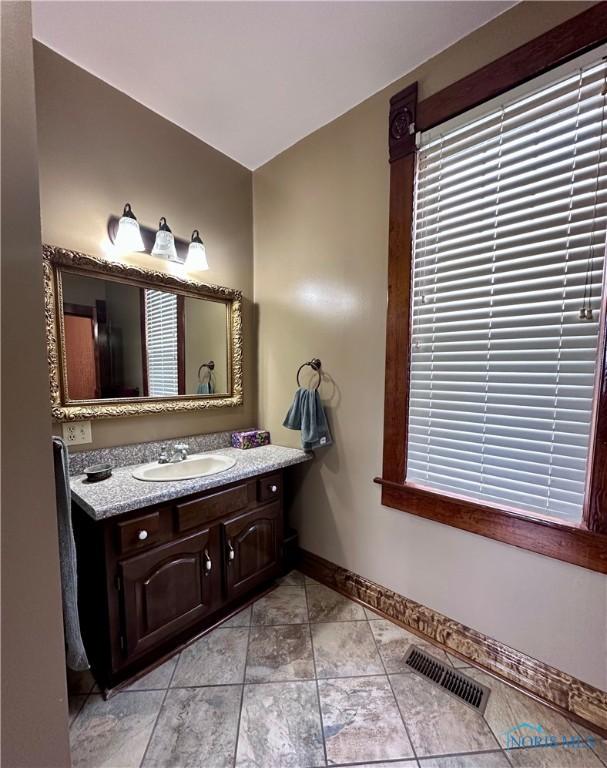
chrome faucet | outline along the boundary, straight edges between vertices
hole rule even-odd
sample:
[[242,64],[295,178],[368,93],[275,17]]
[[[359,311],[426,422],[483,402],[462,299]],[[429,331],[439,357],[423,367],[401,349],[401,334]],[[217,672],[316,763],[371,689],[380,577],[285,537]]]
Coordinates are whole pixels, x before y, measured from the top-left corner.
[[187,459],[189,447],[187,444],[176,444],[169,455],[166,446],[161,446],[160,453],[158,459],[158,464],[177,463],[186,459]]

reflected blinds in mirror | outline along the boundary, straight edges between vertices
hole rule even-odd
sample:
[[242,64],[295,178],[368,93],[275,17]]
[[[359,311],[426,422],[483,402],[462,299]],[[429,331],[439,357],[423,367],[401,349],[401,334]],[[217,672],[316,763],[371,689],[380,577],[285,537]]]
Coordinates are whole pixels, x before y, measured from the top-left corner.
[[149,396],[176,396],[178,392],[178,348],[177,329],[178,325],[177,310],[177,295],[145,288],[145,316],[148,392]]
[[603,279],[607,202],[605,128],[605,61],[597,61],[528,94],[471,119],[461,118],[457,128],[441,133],[440,127],[421,137],[416,184],[409,422],[407,480],[446,492],[573,521],[582,519],[597,353],[601,287]]

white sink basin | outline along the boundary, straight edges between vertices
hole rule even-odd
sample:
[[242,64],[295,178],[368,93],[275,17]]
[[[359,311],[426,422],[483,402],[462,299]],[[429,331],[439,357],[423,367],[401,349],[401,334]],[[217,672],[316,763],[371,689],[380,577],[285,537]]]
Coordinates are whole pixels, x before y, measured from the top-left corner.
[[156,462],[140,466],[132,472],[132,476],[137,479],[147,481],[172,481],[190,479],[212,475],[222,472],[234,466],[237,460],[226,456],[211,454],[200,454],[190,456],[186,459],[175,463],[160,464]]

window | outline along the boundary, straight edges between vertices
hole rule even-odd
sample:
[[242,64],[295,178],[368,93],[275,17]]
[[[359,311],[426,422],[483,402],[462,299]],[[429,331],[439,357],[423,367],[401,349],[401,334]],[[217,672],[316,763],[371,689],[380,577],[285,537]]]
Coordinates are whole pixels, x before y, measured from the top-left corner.
[[607,24],[599,4],[419,103],[416,82],[391,98],[389,122],[390,176],[390,224],[383,467],[382,504],[607,574],[607,391],[605,265],[607,214],[607,60]]
[[605,163],[604,89],[607,61],[595,61],[536,89],[526,85],[527,96],[505,98],[500,106],[485,106],[482,115],[464,116],[422,134],[417,159],[414,223],[410,400],[406,479],[439,490],[574,522],[582,521],[598,346],[607,205],[607,185],[599,162]]
[[176,294],[150,289],[145,289],[145,316],[148,395],[153,396],[174,396],[178,394],[178,298]]

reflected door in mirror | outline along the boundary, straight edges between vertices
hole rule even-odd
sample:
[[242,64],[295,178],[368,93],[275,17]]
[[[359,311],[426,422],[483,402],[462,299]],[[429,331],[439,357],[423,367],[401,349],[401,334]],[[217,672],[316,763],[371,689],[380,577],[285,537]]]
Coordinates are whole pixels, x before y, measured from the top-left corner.
[[[62,281],[67,387],[69,400],[103,399],[140,396],[144,392],[141,365],[141,337],[139,324],[139,291],[137,287],[116,281],[93,278],[67,272],[62,275]],[[95,394],[91,394],[91,388],[83,389],[80,381],[85,375],[83,369],[91,371],[90,358],[85,358],[83,351],[84,338],[80,339],[79,347],[67,339],[67,322],[71,325],[72,336],[76,327],[82,328],[85,316],[93,326],[92,351],[95,360],[96,380]],[[91,340],[87,337],[87,355],[91,354],[90,346]]]
[[74,372],[70,382],[71,396],[75,399],[97,399],[100,395],[100,389],[96,341],[97,331],[96,314],[93,308],[69,305],[65,306],[64,327],[67,365]]

